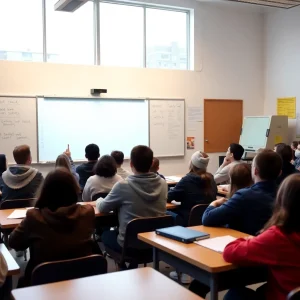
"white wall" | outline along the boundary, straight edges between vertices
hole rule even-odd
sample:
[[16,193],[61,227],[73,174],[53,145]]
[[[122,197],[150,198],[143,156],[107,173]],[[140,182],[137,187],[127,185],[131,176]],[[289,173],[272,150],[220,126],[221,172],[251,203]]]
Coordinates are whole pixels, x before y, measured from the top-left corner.
[[[99,87],[108,89],[107,97],[129,97],[186,98],[186,106],[202,105],[204,98],[244,99],[244,115],[258,115],[263,114],[263,98],[264,94],[263,77],[263,16],[255,6],[240,5],[230,2],[202,2],[183,0],[164,0],[161,4],[181,6],[194,9],[195,25],[194,40],[195,64],[195,72],[189,71],[180,71],[83,66],[12,62],[0,61],[0,95],[47,95],[70,96],[88,96],[90,88]],[[188,151],[184,158],[161,159],[161,172],[168,175],[181,174],[186,172],[189,159],[193,151]],[[196,149],[203,149],[203,126],[201,122],[196,132],[186,132],[186,135],[196,136]],[[209,169],[212,173],[216,170],[218,161],[218,154],[212,154]],[[46,172],[50,167],[40,166],[41,170]],[[150,1],[155,4],[159,1]]]
[[[300,6],[289,10],[277,10],[265,16],[265,97],[264,110],[265,114],[276,114],[276,102],[278,97],[296,96],[298,99],[298,106],[300,102],[300,86],[299,81],[300,59]],[[291,142],[296,137],[295,129],[295,120],[289,120],[289,137]]]

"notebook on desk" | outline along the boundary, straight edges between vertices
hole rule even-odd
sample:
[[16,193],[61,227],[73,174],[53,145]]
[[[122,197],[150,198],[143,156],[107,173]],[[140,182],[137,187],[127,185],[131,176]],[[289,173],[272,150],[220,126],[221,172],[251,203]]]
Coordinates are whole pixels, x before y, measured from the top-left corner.
[[156,234],[185,243],[192,243],[192,242],[208,238],[211,236],[208,234],[203,232],[190,229],[180,226],[173,226],[168,228],[158,229],[156,230]]
[[210,240],[204,241],[195,241],[195,244],[197,244],[204,247],[217,252],[222,253],[223,253],[226,246],[230,243],[236,240],[236,238],[228,235],[227,236],[223,236],[209,239]]

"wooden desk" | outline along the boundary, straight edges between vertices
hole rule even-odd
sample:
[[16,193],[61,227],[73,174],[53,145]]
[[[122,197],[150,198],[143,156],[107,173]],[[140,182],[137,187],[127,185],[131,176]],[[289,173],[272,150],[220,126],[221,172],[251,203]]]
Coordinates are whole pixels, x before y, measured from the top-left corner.
[[[5,230],[8,229],[13,229],[17,227],[21,222],[24,219],[7,219],[7,217],[16,209],[7,209],[3,210],[0,210],[0,227]],[[112,215],[113,215],[113,213],[107,214],[99,212],[97,208],[95,206],[94,208],[96,217],[106,217]],[[166,205],[166,209],[169,210],[176,209],[174,208],[179,207],[176,205],[171,203],[167,203]],[[84,202],[83,205],[87,205],[90,203],[88,202]]]
[[[170,180],[169,182],[168,178],[167,180],[168,176],[166,176],[166,181],[169,187],[175,186],[178,182],[179,181],[172,181]],[[172,175],[175,176],[181,179],[183,176],[184,175]]]
[[19,275],[20,273],[20,268],[19,266],[10,253],[6,247],[2,242],[0,245],[0,251],[4,257],[6,261],[8,268],[8,272],[7,276]]
[[[164,261],[184,273],[188,274],[199,281],[211,287],[211,299],[214,300],[218,299],[218,293],[219,289],[218,284],[218,274],[224,272],[232,270],[236,268],[235,266],[224,261],[221,254],[195,244],[185,244],[171,239],[165,238],[155,234],[155,232],[148,233],[142,233],[138,235],[139,239],[153,246],[153,261],[155,270],[159,270],[159,261]],[[191,228],[200,231],[207,232],[213,237],[228,235],[230,235],[238,238],[248,236],[246,234],[233,230],[225,228],[214,228],[201,226],[191,227]]]
[[26,288],[13,290],[12,295],[15,300],[33,299],[54,300],[63,300],[67,299],[78,300],[86,299],[91,300],[110,300],[114,299],[131,300],[152,300],[156,299],[189,300],[204,300],[175,282],[151,268],[141,268],[133,270],[120,272],[116,272],[108,274],[89,277],[73,280]]

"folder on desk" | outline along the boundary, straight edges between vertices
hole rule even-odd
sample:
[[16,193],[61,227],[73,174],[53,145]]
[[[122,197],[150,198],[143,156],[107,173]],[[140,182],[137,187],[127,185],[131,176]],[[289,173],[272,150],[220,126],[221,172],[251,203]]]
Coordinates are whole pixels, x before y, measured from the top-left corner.
[[210,235],[206,233],[199,231],[194,230],[180,226],[174,226],[170,227],[156,230],[156,234],[185,243],[192,243],[192,242],[208,238],[210,237]]

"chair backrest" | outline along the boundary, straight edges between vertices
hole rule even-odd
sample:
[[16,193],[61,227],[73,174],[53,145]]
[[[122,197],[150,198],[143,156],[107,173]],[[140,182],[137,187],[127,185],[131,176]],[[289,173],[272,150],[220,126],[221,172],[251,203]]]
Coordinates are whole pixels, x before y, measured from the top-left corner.
[[191,209],[189,217],[188,226],[195,226],[202,225],[202,217],[204,213],[208,206],[208,204],[200,204],[195,206]]
[[174,219],[170,216],[165,216],[159,217],[141,218],[137,218],[131,221],[127,224],[124,241],[124,245],[123,249],[125,250],[129,248],[138,249],[142,250],[152,248],[149,245],[139,240],[137,235],[140,233],[155,231],[157,229],[173,226],[174,224]]
[[32,285],[37,285],[51,283],[60,281],[69,280],[90,276],[98,275],[107,273],[107,261],[103,256],[99,255],[91,255],[89,256],[67,260],[49,262],[40,264],[34,269],[32,273],[31,280]]
[[109,194],[107,193],[98,193],[96,194],[92,197],[92,201],[95,201],[100,198],[104,198]]
[[13,209],[30,207],[34,207],[37,201],[37,199],[35,198],[32,198],[28,199],[21,199],[7,200],[3,201],[0,205],[0,209]]
[[287,297],[287,300],[299,300],[300,298],[300,287],[299,287],[295,289],[290,292]]

